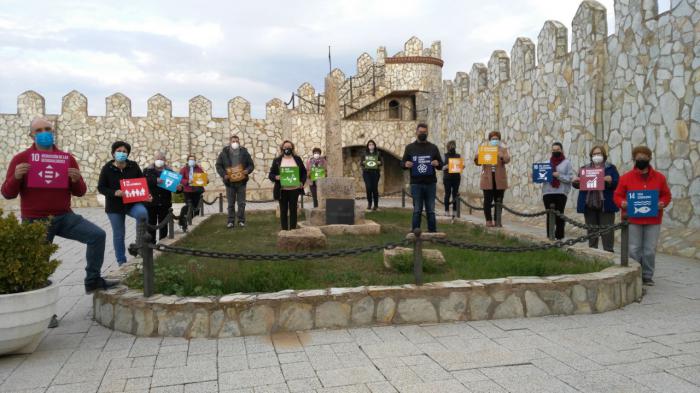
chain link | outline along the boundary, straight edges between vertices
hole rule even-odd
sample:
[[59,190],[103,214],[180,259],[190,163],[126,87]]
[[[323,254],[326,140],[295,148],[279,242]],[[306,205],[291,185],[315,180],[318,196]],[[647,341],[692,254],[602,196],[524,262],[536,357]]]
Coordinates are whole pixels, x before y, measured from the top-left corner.
[[212,205],[216,203],[219,199],[221,197],[217,196],[211,202],[205,201],[207,200],[202,197],[202,202],[207,205]]
[[546,209],[542,211],[536,212],[519,212],[510,208],[502,203],[503,202],[495,202],[496,205],[500,205],[503,209],[515,215],[522,217],[536,217],[541,216],[547,214],[550,209]]
[[562,213],[553,209],[554,214],[561,219],[566,222],[574,226],[591,231],[599,230],[609,228],[605,225],[595,225],[582,223],[578,221],[566,216]]
[[159,230],[165,227],[169,222],[172,219],[178,220],[180,216],[175,216],[174,214],[170,213],[168,213],[164,219],[160,221],[160,223],[156,225],[151,225],[146,222],[146,226],[148,230],[154,231]]
[[459,199],[461,203],[465,205],[473,210],[481,211],[485,208],[472,205],[462,198],[460,197]]

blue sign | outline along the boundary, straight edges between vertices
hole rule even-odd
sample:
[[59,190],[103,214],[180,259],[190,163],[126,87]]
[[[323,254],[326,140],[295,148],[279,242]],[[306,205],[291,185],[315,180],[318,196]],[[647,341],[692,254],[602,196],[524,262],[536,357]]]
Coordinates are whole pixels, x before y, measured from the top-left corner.
[[177,192],[177,187],[181,182],[183,176],[178,173],[168,170],[163,170],[160,176],[160,179],[163,180],[158,186],[172,192]]
[[532,165],[533,171],[532,177],[534,183],[548,183],[552,181],[553,177],[552,175],[553,171],[552,167],[550,163],[535,163]]
[[627,192],[627,214],[629,218],[657,217],[659,213],[659,194],[658,190],[636,190]]
[[412,168],[412,176],[430,176],[434,174],[434,168],[431,163],[432,160],[430,155],[425,155],[423,156],[412,156],[413,167]]

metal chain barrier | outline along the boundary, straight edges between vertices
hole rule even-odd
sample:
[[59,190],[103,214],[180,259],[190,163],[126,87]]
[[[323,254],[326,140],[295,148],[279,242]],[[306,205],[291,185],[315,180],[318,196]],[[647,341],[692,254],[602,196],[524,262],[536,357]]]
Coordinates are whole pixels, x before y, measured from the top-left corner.
[[465,200],[463,198],[459,197],[460,202],[469,208],[473,210],[481,211],[484,210],[484,209],[485,208],[472,205]]
[[499,205],[505,210],[515,215],[522,217],[536,217],[544,215],[548,213],[549,209],[547,209],[537,212],[519,212],[508,207],[501,202],[495,201],[494,203],[495,205]]
[[566,222],[574,226],[591,231],[593,231],[607,228],[609,226],[603,225],[595,225],[582,223],[565,215],[557,210],[553,210],[553,214],[554,214],[561,219]]

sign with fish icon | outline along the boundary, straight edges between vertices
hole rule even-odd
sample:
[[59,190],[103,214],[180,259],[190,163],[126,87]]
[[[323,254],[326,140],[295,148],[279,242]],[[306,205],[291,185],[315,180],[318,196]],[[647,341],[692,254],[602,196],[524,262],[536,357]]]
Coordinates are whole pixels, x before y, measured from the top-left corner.
[[634,218],[657,217],[659,213],[659,194],[658,190],[636,190],[627,192],[627,213],[629,218]]

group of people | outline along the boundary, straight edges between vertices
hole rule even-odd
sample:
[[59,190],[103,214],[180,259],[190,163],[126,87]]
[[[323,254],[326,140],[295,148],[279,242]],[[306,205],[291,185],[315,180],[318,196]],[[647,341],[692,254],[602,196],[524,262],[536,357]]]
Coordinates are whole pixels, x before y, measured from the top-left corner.
[[[12,158],[1,190],[4,197],[10,199],[20,196],[21,216],[23,221],[48,221],[48,241],[57,236],[79,241],[87,245],[85,287],[87,293],[117,285],[101,276],[106,237],[105,231],[71,210],[71,197],[82,197],[88,190],[74,156],[59,150],[54,141],[56,129],[46,118],[35,118],[30,125],[31,147]],[[659,194],[659,212],[656,217],[630,218],[630,256],[642,264],[644,284],[653,284],[654,258],[664,209],[672,200],[665,176],[651,167],[652,151],[642,145],[633,149],[634,168],[622,176],[608,158],[604,146],[594,146],[590,152],[590,161],[581,168],[600,168],[604,170],[605,189],[601,191],[579,191],[576,211],[584,215],[586,224],[599,225],[614,224],[616,212],[626,208],[628,190],[657,190]],[[126,262],[125,219],[128,215],[138,221],[146,218],[152,226],[165,219],[172,205],[172,192],[161,186],[163,171],[172,171],[163,152],[156,152],[151,163],[143,171],[135,161],[129,159],[132,147],[125,141],[116,141],[111,146],[112,158],[101,169],[97,189],[105,198],[105,208],[112,230],[116,262],[120,265]],[[461,174],[447,169],[450,159],[460,159],[454,140],[447,143],[447,153],[443,157],[437,146],[428,140],[428,125],[421,123],[416,127],[416,140],[405,147],[400,164],[404,170],[410,170],[410,188],[413,201],[412,229],[420,228],[422,212],[426,212],[428,232],[437,232],[435,209],[437,172],[442,170],[445,189],[444,203],[446,212],[458,203]],[[324,176],[327,164],[320,148],[313,148],[312,157],[305,162],[296,154],[294,144],[287,140],[281,144],[279,154],[273,161],[267,178],[274,183],[273,196],[279,202],[282,231],[297,228],[297,202],[306,185],[310,188],[314,207],[318,206],[317,181]],[[225,184],[228,203],[227,228],[245,227],[246,185],[255,165],[249,151],[241,146],[238,136],[233,135],[216,159],[216,171]],[[480,187],[483,191],[486,226],[496,226],[494,201],[501,201],[508,186],[506,168],[512,158],[498,130],[488,134],[488,145],[499,148],[497,164],[481,165]],[[570,161],[565,157],[562,144],[555,141],[551,147],[552,179],[542,185],[542,198],[546,209],[552,206],[563,214],[571,187],[579,188],[580,181]],[[67,188],[28,188],[27,175],[30,171],[29,156],[37,153],[57,153],[69,156],[67,175],[69,179]],[[366,188],[368,209],[377,210],[379,201],[378,186],[383,162],[376,143],[369,139],[360,164]],[[174,192],[184,193],[188,208],[197,209],[205,187],[192,180],[204,172],[195,155],[189,154],[186,165],[178,172],[182,177]],[[124,203],[121,180],[146,178],[150,195],[144,203]],[[613,252],[614,234],[610,232],[602,236],[604,250]],[[563,239],[565,222],[557,216],[554,233],[557,239]],[[157,235],[162,239],[167,235],[168,227],[164,226]],[[289,172],[296,181],[292,182],[282,180]],[[598,247],[598,238],[590,240],[590,247]],[[152,242],[156,237],[155,231],[150,231]]]

